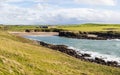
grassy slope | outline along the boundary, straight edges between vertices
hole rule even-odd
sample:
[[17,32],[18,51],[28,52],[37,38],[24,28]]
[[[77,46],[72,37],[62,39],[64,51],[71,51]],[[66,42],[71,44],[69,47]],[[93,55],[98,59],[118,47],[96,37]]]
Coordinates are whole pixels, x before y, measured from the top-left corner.
[[57,28],[65,29],[63,30],[76,31],[89,31],[87,32],[92,31],[120,31],[120,25],[118,24],[85,24],[81,25],[76,25],[68,26],[70,25],[66,26],[60,26]]
[[69,56],[65,54],[49,49],[33,44],[32,45],[32,41],[31,41],[11,35],[6,32],[0,31],[0,75],[120,75],[120,69],[118,68],[109,67],[96,64],[85,62],[79,60],[75,58]]

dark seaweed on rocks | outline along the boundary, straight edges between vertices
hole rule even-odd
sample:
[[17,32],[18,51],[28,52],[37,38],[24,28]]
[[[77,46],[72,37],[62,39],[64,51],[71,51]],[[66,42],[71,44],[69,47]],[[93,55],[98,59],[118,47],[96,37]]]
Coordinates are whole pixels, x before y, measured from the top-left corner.
[[50,44],[40,41],[38,41],[39,44],[45,47],[55,50],[62,52],[74,57],[85,61],[92,62],[99,64],[110,66],[115,67],[120,67],[120,65],[117,65],[119,64],[115,61],[107,61],[107,62],[104,60],[100,58],[95,57],[95,59],[88,59],[85,57],[91,57],[91,55],[89,54],[85,54],[87,53],[83,54],[72,49],[69,49],[68,46],[62,45],[54,45]]

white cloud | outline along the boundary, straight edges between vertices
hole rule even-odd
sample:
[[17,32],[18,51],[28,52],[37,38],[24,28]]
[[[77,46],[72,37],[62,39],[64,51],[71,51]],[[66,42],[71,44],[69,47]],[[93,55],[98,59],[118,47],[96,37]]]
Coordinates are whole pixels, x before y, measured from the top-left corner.
[[41,10],[36,9],[36,7],[33,7],[34,9],[29,8],[27,9],[16,7],[10,7],[5,10],[5,9],[1,12],[0,13],[0,21],[5,22],[3,23],[14,24],[66,24],[75,23],[90,22],[100,22],[107,23],[112,22],[110,23],[119,22],[120,17],[118,16],[120,16],[119,12],[115,12],[107,10],[99,10],[84,8],[65,9],[61,9],[49,11],[44,11],[43,9]]
[[39,2],[44,2],[49,0],[0,0],[0,2],[19,2],[26,1]]
[[77,3],[84,4],[97,5],[102,5],[115,6],[117,4],[117,0],[73,0]]
[[[8,3],[4,2],[3,1],[0,5],[0,23],[7,24],[65,24],[80,23],[93,22],[110,23],[120,23],[119,21],[120,19],[120,11],[104,10],[100,9],[102,10],[95,9],[83,8],[68,8],[70,9],[65,8],[61,8],[58,6],[47,4],[43,4],[37,3],[36,5],[29,7],[26,8],[17,6],[18,5],[12,5]],[[41,1],[43,0],[39,0]]]
[[98,10],[94,9],[82,8],[75,8],[71,9],[65,9],[57,10],[57,13],[56,11],[52,12],[53,16],[51,16],[51,19],[54,19],[51,21],[61,23],[77,23],[90,22],[94,22],[109,23],[118,23],[120,18],[119,16],[120,16],[119,12],[116,11],[116,12],[109,10]]

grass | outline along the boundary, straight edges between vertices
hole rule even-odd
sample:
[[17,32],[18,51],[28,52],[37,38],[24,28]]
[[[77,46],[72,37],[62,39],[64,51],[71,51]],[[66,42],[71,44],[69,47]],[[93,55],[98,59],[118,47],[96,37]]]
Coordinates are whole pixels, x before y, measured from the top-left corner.
[[27,29],[32,29],[30,30],[38,29],[39,26],[29,25],[7,25],[9,26],[5,25],[7,26],[1,26],[1,29],[11,31],[25,31]]
[[71,25],[65,26],[59,26],[58,28],[70,31],[83,31],[90,32],[97,31],[95,32],[104,31],[116,31],[120,32],[120,25],[118,24],[83,24],[81,25],[73,25],[69,26]]
[[[82,31],[89,32],[98,31],[96,32],[105,31],[116,31],[120,32],[120,24],[93,24],[89,23],[91,24],[87,24],[73,25],[65,25],[57,26],[56,25],[57,29],[61,29],[71,31]],[[7,26],[0,26],[0,29],[4,30],[7,31],[5,30],[10,31],[25,31],[27,29],[32,30],[32,31],[36,30],[43,31],[41,30],[45,31],[45,30],[49,31],[53,31],[53,29],[49,28],[48,29],[40,28],[39,26],[35,25],[7,25],[9,26],[5,25]]]
[[46,26],[49,28],[41,28],[41,25],[0,25],[0,29],[6,31],[16,31],[23,32],[27,30],[32,32],[36,31],[34,32],[57,32],[61,30],[54,28],[51,27],[53,26]]
[[118,68],[111,67],[100,65],[93,63],[85,62],[67,55],[63,53],[46,48],[33,43],[34,42],[23,38],[22,38],[12,35],[4,31],[0,31],[0,75],[120,75],[120,69]]

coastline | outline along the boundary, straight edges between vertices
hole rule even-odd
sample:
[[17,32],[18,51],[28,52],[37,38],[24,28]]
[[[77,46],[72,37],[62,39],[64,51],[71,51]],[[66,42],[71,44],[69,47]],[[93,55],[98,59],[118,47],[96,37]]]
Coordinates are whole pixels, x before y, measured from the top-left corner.
[[90,59],[88,58],[92,56],[91,55],[86,53],[81,53],[73,49],[70,49],[68,46],[64,45],[55,45],[46,43],[42,41],[37,41],[38,43],[39,44],[43,46],[51,49],[56,50],[69,55],[78,59],[88,62],[95,63],[99,64],[113,67],[117,67],[120,68],[120,66],[118,62],[114,61],[106,61],[101,58],[95,57],[95,59]]
[[64,37],[70,38],[83,39],[97,40],[102,40],[115,39],[120,39],[120,33],[115,32],[111,31],[105,32],[77,32],[77,33],[69,31],[61,31],[60,33],[59,31],[59,36]]
[[[118,65],[118,62],[114,61],[106,61],[100,58],[96,57],[94,58],[96,59],[86,59],[92,56],[91,55],[86,53],[81,53],[73,49],[71,49],[64,45],[54,45],[46,43],[42,41],[35,41],[38,42],[39,45],[46,47],[51,49],[56,50],[69,55],[82,60],[85,61],[99,64],[109,66],[115,67],[119,67],[120,69],[120,65]],[[21,37],[29,35],[31,35],[35,36],[33,35],[38,36],[42,36],[40,35],[49,36],[56,36],[57,35],[58,37],[59,33],[53,32],[8,32],[10,33]]]
[[18,36],[34,35],[36,36],[40,35],[49,36],[57,36],[70,38],[83,39],[96,40],[107,40],[116,39],[120,39],[120,33],[112,32],[111,31],[105,32],[79,32],[77,33],[69,31],[61,31],[59,32],[9,32],[10,34],[14,34]]

